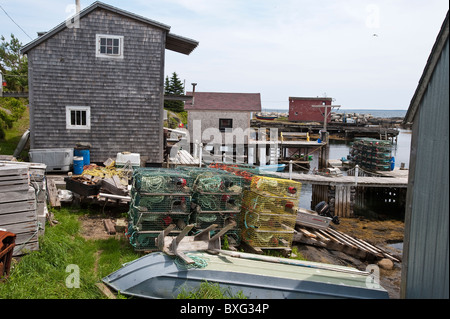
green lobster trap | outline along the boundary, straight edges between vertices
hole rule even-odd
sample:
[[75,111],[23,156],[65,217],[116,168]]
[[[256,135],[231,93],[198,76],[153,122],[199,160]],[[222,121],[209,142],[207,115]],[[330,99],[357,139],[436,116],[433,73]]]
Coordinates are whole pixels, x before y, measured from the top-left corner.
[[277,214],[288,214],[297,215],[297,213],[299,202],[299,198],[294,198],[271,196],[264,196],[258,193],[251,191],[244,191],[243,200],[243,206],[250,210],[268,213]]
[[[221,238],[221,242],[222,246],[226,245],[235,247],[239,246],[241,242],[240,231],[238,228],[236,229],[232,229],[227,231]],[[219,232],[219,230],[215,230],[211,232],[211,237],[215,235],[215,234]]]
[[368,169],[374,171],[386,171],[391,169],[391,151],[392,145],[390,141],[379,140],[370,138],[358,138],[353,142],[352,147],[350,151],[350,155],[353,162],[363,168]]
[[166,228],[171,224],[177,225],[176,226],[175,230],[182,230],[190,221],[190,213],[177,213],[159,212],[161,213],[153,212],[140,211],[136,208],[131,209],[130,219],[135,226],[141,230],[150,231],[148,230],[161,231]]
[[225,171],[217,170],[218,169],[205,168],[201,169],[197,168],[189,169],[185,169],[188,173],[194,180],[193,184],[193,188],[194,192],[207,193],[241,193],[244,186],[242,177],[231,174]]
[[151,168],[138,168],[134,170],[132,187],[134,190],[143,194],[156,194],[179,193],[190,193],[193,183],[193,178],[179,170],[158,168],[157,169]]
[[239,227],[240,212],[194,212],[191,217],[190,223],[194,224],[196,228],[201,229],[205,229],[211,225],[216,224],[219,230],[226,227],[226,226],[234,221],[236,224],[235,228]]
[[194,193],[192,196],[192,202],[196,204],[200,208],[202,212],[211,212],[234,211],[240,211],[241,207],[242,198],[242,194],[212,194]]
[[131,206],[138,207],[141,211],[156,212],[189,212],[190,210],[191,197],[190,194],[177,194],[155,195],[143,195],[140,193],[132,191],[131,194],[132,199]]

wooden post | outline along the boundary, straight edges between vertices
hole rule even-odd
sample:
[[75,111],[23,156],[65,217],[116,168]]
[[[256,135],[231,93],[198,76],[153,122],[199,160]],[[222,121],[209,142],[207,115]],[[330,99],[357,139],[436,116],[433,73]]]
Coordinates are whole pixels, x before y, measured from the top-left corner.
[[291,159],[289,162],[289,179],[292,180],[292,176],[293,162]]

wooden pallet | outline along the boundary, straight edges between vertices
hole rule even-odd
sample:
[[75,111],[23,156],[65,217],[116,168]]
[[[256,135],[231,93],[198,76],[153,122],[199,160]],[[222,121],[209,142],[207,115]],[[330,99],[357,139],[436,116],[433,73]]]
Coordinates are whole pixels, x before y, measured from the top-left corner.
[[306,227],[301,227],[297,225],[293,240],[294,242],[306,244],[344,252],[349,255],[363,260],[367,260],[371,261],[386,258],[398,263],[402,261],[400,258],[392,255],[381,249],[363,240],[352,237],[346,234],[331,228],[323,229],[317,229]]
[[0,228],[5,229],[10,232],[16,234],[15,246],[13,256],[23,255],[27,251],[39,250],[38,237],[38,233],[37,204],[35,190],[29,183],[28,170],[26,166],[13,164],[9,165],[4,164],[0,164]]

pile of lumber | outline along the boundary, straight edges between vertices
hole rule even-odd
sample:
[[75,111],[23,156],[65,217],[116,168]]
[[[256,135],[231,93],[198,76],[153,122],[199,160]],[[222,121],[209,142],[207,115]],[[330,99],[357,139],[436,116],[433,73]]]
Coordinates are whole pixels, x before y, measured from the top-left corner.
[[12,256],[24,255],[27,251],[39,250],[38,236],[42,233],[45,226],[45,221],[47,213],[45,183],[45,164],[10,162],[6,162],[2,161],[0,164],[0,228],[16,234],[16,245]]
[[392,255],[381,249],[363,240],[355,238],[329,227],[325,229],[310,228],[297,225],[293,240],[294,242],[321,247],[332,250],[341,251],[351,256],[364,260],[372,261],[387,258],[397,263],[401,262],[400,258]]

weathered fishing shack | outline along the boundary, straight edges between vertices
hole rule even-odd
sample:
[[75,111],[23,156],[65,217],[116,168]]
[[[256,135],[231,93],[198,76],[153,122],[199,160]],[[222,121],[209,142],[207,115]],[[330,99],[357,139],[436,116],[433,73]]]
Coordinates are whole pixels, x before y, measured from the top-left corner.
[[163,114],[165,49],[188,55],[199,45],[197,41],[176,35],[170,32],[170,26],[117,8],[101,2],[96,2],[77,13],[73,18],[62,23],[21,48],[22,53],[27,55],[29,71],[30,149],[61,148],[73,147],[79,142],[90,144],[91,162],[102,162],[122,151],[140,153],[142,164],[159,164],[163,162]]
[[408,109],[404,122],[412,125],[412,133],[409,172],[409,179],[405,221],[405,237],[403,247],[403,257],[401,291],[401,298],[438,299],[449,299],[449,293],[449,116],[449,16],[448,12],[432,49],[426,65]]

